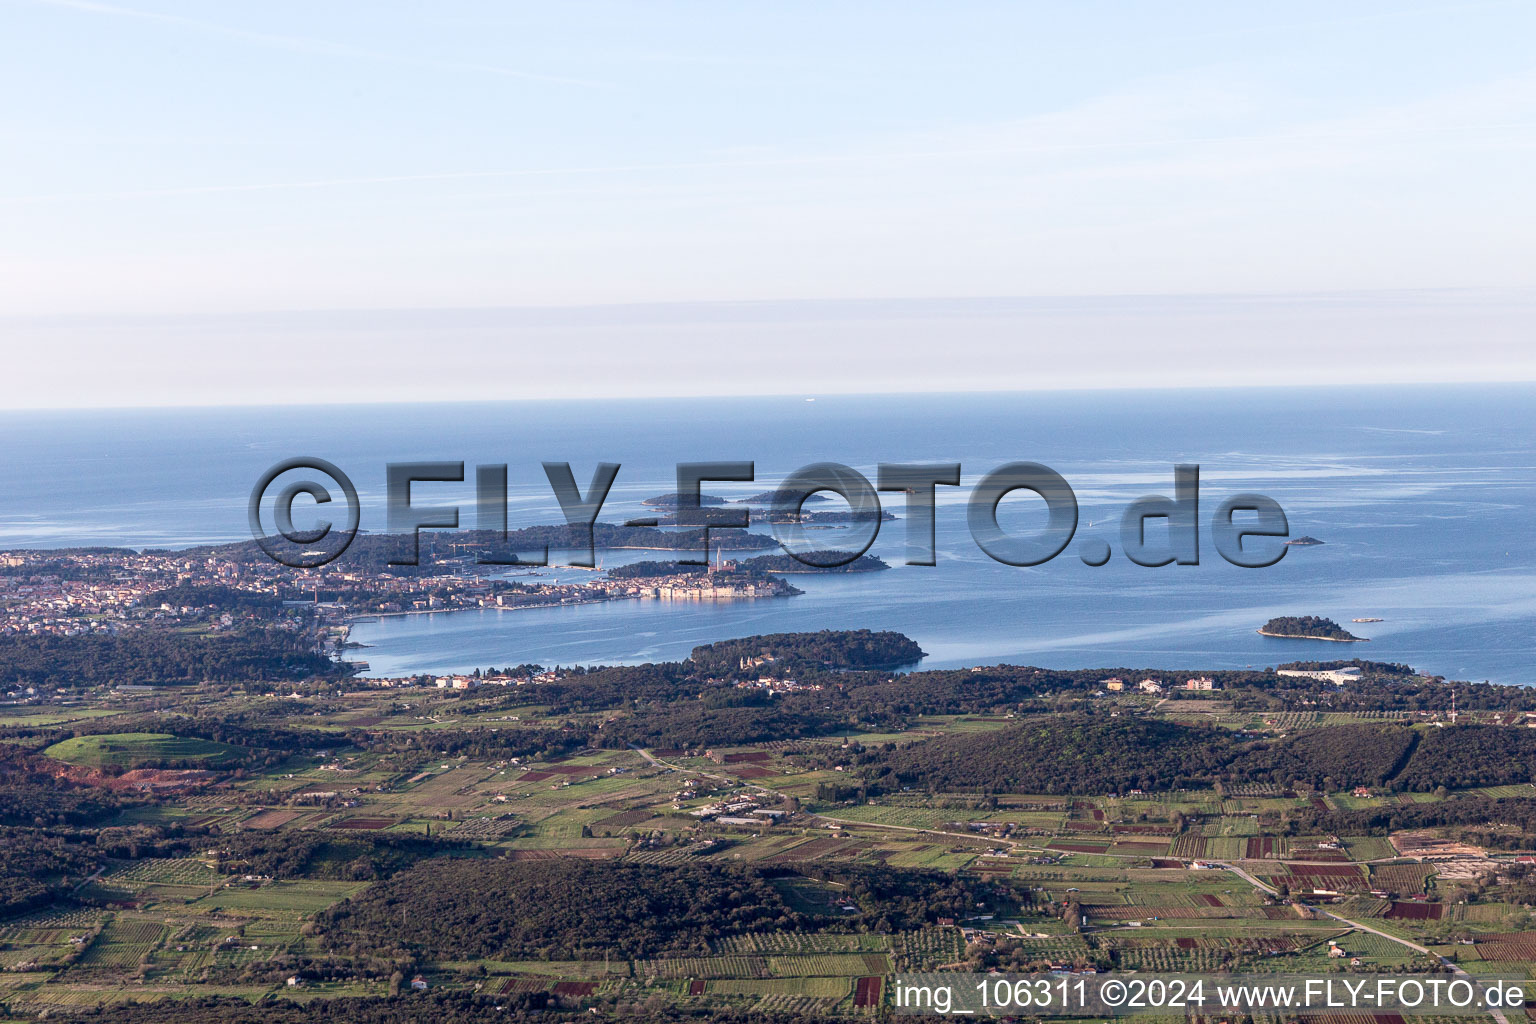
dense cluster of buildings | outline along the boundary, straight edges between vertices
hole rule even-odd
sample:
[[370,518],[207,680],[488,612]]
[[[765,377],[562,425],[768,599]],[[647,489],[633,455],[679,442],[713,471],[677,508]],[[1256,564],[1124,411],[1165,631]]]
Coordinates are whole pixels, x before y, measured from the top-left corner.
[[[780,578],[731,570],[672,574],[630,579],[595,578],[584,582],[533,582],[489,575],[470,563],[445,563],[430,575],[363,571],[334,564],[312,569],[296,569],[266,561],[240,559],[233,553],[136,553],[125,549],[75,552],[23,551],[0,553],[0,633],[72,636],[90,633],[109,634],[154,624],[207,618],[207,609],[166,605],[156,597],[171,587],[220,588],[271,598],[292,607],[307,607],[319,624],[341,625],[358,614],[393,614],[492,608],[516,608],[630,599],[707,601],[783,597],[800,592]],[[213,615],[213,628],[232,625],[240,616]]]

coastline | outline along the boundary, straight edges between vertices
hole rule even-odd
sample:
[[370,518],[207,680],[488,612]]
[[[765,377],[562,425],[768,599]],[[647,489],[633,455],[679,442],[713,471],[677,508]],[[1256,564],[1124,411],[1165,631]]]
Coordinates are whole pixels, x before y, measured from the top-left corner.
[[422,615],[436,615],[486,611],[507,612],[564,607],[579,605],[610,603],[618,601],[639,601],[650,600],[676,602],[690,602],[717,601],[726,602],[785,599],[798,594],[782,594],[778,595],[712,597],[704,598],[665,598],[634,595],[503,606],[421,609],[381,612],[363,612],[348,618],[347,623],[349,630],[352,625],[376,618]]
[[1370,638],[1350,637],[1346,638],[1296,634],[1286,634],[1270,632],[1261,628],[1255,631],[1264,636],[1285,639],[1300,639],[1319,640],[1331,642],[1349,643],[1358,642],[1370,642]]

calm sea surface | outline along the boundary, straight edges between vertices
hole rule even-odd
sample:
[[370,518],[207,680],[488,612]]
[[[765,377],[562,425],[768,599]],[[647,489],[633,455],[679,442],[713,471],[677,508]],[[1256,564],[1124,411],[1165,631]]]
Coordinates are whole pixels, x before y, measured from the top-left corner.
[[[1295,659],[1360,656],[1402,662],[1455,678],[1536,683],[1536,388],[1511,386],[1232,391],[674,400],[121,412],[0,413],[0,548],[97,544],[167,547],[246,538],[245,505],[252,484],[267,466],[292,455],[320,455],[350,473],[363,497],[363,528],[381,529],[385,463],[429,459],[509,464],[513,526],[560,521],[539,463],[569,460],[583,487],[598,460],[623,464],[603,518],[612,522],[641,514],[640,498],[673,489],[677,461],[755,460],[758,484],[711,484],[709,492],[737,497],[770,487],[799,465],[826,460],[848,463],[873,479],[877,462],[961,462],[962,487],[940,489],[937,567],[904,566],[906,520],[884,524],[872,551],[896,566],[888,572],[841,577],[793,576],[805,595],[787,600],[709,604],[625,602],[542,610],[402,616],[361,624],[353,631],[375,675],[521,663],[630,663],[681,658],[700,642],[773,631],[866,627],[907,632],[929,653],[924,667],[1015,662],[1064,667],[1234,668]],[[1118,552],[1119,512],[1142,493],[1170,493],[1177,462],[1201,465],[1203,520],[1229,493],[1258,490],[1285,507],[1293,534],[1319,537],[1323,546],[1293,549],[1273,568],[1241,571],[1218,558],[1203,522],[1200,566],[1136,567]],[[1050,564],[1027,569],[996,564],[975,546],[966,530],[964,500],[981,474],[1015,459],[1044,462],[1068,478],[1081,504],[1079,536],[1103,536],[1117,549],[1108,565],[1082,565],[1074,544]],[[1254,628],[1276,614],[1326,614],[1373,641],[1362,646],[1266,639]],[[473,483],[417,486],[417,501],[462,504],[464,524],[472,525]],[[1003,525],[1023,532],[1044,523],[1038,500],[1017,496],[1003,502]],[[663,555],[625,551],[602,555],[604,565]]]

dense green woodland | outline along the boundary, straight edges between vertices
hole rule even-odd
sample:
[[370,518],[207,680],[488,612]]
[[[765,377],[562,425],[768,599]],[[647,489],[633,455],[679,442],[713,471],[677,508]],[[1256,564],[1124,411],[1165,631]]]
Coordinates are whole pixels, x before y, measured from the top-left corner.
[[[1460,796],[1446,801],[1389,806],[1351,811],[1304,809],[1288,814],[1287,825],[1298,833],[1317,834],[1362,833],[1380,835],[1407,829],[1446,828],[1455,830],[1461,840],[1496,849],[1510,850],[1529,849],[1536,837],[1536,798],[1503,799],[1494,804],[1479,796]],[[1499,826],[1490,824],[1490,817],[1496,817]]]
[[189,684],[212,680],[227,682],[293,680],[344,675],[348,671],[312,649],[305,639],[294,632],[277,628],[245,627],[200,636],[147,629],[112,635],[84,634],[71,637],[29,634],[0,636],[0,686],[79,687],[83,685],[142,684]]
[[238,833],[221,839],[215,868],[225,874],[253,874],[282,879],[313,878],[353,881],[372,881],[386,878],[426,858],[452,853],[464,844],[413,836],[380,835],[363,838],[320,832],[296,833],[275,833],[255,831]]
[[712,865],[672,867],[565,860],[517,861],[438,860],[407,871],[322,914],[319,923],[332,947],[384,948],[398,942],[433,958],[570,959],[607,956],[645,958],[670,953],[700,955],[708,952],[708,939],[754,931],[797,930],[808,923],[766,879],[747,871]]
[[775,660],[772,668],[790,669],[811,668],[838,669],[889,669],[917,663],[925,654],[914,641],[900,633],[864,630],[846,631],[825,630],[815,633],[776,634],[748,637],[699,646],[693,649],[690,659],[697,670],[707,674],[732,674],[738,671],[740,659],[771,655]]
[[939,737],[894,749],[865,751],[857,760],[874,790],[917,787],[950,792],[1024,792],[1084,794],[1258,783],[1331,789],[1390,784],[1393,788],[1427,791],[1437,788],[1511,784],[1536,780],[1536,731],[1503,727],[1470,725],[1416,730],[1402,725],[1337,725],[1308,730],[1282,739],[1245,740],[1224,730],[1159,720],[1070,715],[1033,720],[996,732]]
[[889,564],[876,556],[862,555],[848,561],[849,552],[833,549],[819,549],[804,552],[798,557],[787,554],[758,556],[741,562],[739,567],[747,571],[771,573],[830,573],[879,571],[889,569]]
[[0,827],[0,916],[9,916],[51,903],[67,894],[74,884],[93,870],[97,861],[95,851],[62,837],[35,830]]
[[1262,632],[1279,636],[1298,637],[1317,637],[1345,641],[1359,640],[1335,621],[1329,618],[1307,615],[1309,616],[1283,616],[1271,618],[1262,628]]
[[[707,954],[712,940],[749,932],[818,930],[895,932],[968,912],[988,885],[942,872],[843,866],[806,868],[804,874],[710,862],[667,866],[570,859],[535,861],[440,859],[408,869],[321,914],[318,924],[331,948],[388,951],[400,945],[403,952],[441,958],[552,959],[636,958]],[[853,901],[857,912],[793,910],[782,886],[806,878],[844,885],[840,898]],[[1027,901],[1028,889],[1020,886],[1013,898]]]

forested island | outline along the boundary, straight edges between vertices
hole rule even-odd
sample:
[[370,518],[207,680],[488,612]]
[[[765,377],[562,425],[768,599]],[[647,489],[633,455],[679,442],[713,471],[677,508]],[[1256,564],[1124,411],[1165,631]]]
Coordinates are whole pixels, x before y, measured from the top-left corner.
[[1366,642],[1366,638],[1354,636],[1332,619],[1316,616],[1279,616],[1271,619],[1257,631],[1262,635],[1273,637],[1323,640],[1335,642]]
[[743,659],[765,661],[782,667],[861,670],[887,669],[914,664],[926,655],[915,641],[899,632],[860,630],[844,631],[824,630],[813,633],[790,633],[755,636],[698,646],[691,653],[690,662],[707,672],[735,671]]
[[847,557],[847,552],[836,550],[816,550],[803,553],[799,558],[787,554],[758,556],[739,563],[739,568],[747,571],[784,574],[801,573],[855,573],[888,570],[890,565],[876,556],[864,555],[844,564],[832,564]]

